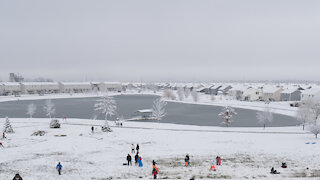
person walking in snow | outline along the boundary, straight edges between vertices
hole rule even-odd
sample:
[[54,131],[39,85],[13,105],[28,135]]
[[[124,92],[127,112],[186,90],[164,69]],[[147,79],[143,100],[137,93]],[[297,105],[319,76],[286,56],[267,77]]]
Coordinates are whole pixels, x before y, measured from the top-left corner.
[[19,173],[16,173],[13,179],[14,180],[23,180],[21,176],[20,177]]
[[132,150],[133,155],[135,152],[135,148],[134,144],[132,144],[131,148]]
[[128,167],[130,163],[131,167],[132,165],[132,161],[131,163],[132,158],[130,154],[127,155]]
[[189,161],[190,159],[188,153],[185,158],[185,166],[189,166]]
[[219,156],[216,156],[216,165],[218,165],[219,160]]
[[152,174],[154,175],[154,179],[158,178],[157,177],[157,173],[158,175],[159,169],[155,166],[155,162],[153,160],[153,167]]
[[137,144],[136,148],[137,154],[139,151],[139,144]]
[[138,161],[139,167],[142,167],[143,166],[142,159],[141,157],[138,157]]
[[221,163],[221,158],[222,157],[218,156],[218,164],[220,167]]
[[91,129],[92,133],[94,133],[94,126],[92,126]]
[[59,175],[61,175],[62,166],[60,162],[59,162],[56,167],[57,170]]
[[138,157],[139,159],[138,151],[135,156],[135,165],[139,164],[138,163]]

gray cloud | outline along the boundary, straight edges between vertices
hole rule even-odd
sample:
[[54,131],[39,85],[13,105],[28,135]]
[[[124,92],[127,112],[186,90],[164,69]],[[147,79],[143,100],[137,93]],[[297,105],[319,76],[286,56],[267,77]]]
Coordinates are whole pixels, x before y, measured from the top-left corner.
[[18,72],[29,78],[42,76],[62,80],[152,81],[229,80],[290,79],[297,79],[318,80],[320,76],[320,20],[320,1],[297,1],[291,0],[275,1],[203,1],[171,1],[167,0],[155,1],[117,1],[86,1],[80,0],[72,1],[60,0],[54,1],[38,0],[24,1],[0,1],[0,79],[7,80],[8,72]]

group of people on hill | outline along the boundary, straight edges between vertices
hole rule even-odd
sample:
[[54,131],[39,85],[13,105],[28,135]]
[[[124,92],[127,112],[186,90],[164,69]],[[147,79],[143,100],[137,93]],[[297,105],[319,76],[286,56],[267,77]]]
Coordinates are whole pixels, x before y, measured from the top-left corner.
[[[134,153],[132,154],[136,153],[134,157],[135,161],[135,165],[139,165],[139,167],[142,167],[143,165],[141,156],[139,156],[139,150],[140,148],[138,143],[136,146],[133,144],[131,146],[131,153]],[[132,156],[129,154],[128,154],[126,159],[127,161],[126,165],[129,165],[127,166],[131,165],[132,167]]]

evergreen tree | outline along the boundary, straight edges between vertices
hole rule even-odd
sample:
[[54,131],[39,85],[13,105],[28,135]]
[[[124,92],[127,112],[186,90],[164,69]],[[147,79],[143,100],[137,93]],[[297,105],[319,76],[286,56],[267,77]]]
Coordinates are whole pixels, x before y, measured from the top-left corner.
[[6,122],[5,120],[4,128],[3,132],[6,133],[14,133],[13,129],[9,120],[7,116],[6,118]]

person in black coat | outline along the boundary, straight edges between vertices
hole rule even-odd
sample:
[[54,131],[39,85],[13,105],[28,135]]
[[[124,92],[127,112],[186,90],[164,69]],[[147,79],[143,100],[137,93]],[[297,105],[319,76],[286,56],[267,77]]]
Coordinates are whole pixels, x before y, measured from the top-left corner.
[[132,161],[132,159],[130,154],[127,155],[128,167],[130,163],[131,167],[132,165],[131,159]]
[[136,149],[138,153],[139,151],[139,144],[137,144]]
[[21,176],[20,176],[18,172],[14,177],[13,180],[23,180]]

